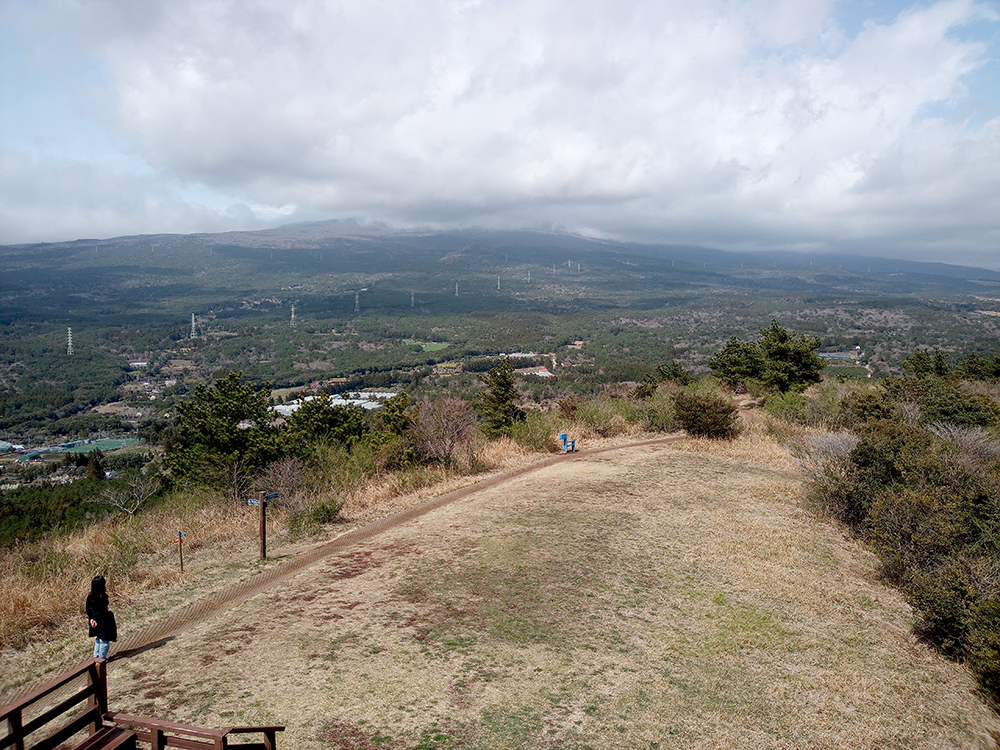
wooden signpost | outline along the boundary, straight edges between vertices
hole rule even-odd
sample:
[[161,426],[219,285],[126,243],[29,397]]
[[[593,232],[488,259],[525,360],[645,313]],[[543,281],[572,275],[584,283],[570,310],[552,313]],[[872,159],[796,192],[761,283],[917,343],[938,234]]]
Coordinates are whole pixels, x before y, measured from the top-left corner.
[[280,493],[274,493],[266,494],[260,491],[257,498],[249,498],[246,502],[250,505],[259,507],[259,526],[260,548],[260,560],[266,560],[266,508],[267,502],[280,498]]
[[177,534],[173,542],[174,543],[178,544],[179,555],[180,565],[180,571],[183,575],[184,570],[183,551],[183,539],[185,536],[184,532],[178,530]]

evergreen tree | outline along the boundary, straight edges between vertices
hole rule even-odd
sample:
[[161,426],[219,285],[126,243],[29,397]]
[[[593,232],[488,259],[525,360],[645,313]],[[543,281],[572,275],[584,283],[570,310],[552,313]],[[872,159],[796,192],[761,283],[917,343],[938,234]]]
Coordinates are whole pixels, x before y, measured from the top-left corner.
[[175,477],[183,477],[212,486],[229,487],[238,501],[245,483],[267,463],[280,457],[282,452],[278,440],[278,430],[274,423],[276,416],[270,405],[268,384],[261,388],[241,382],[242,372],[231,372],[208,387],[198,385],[190,401],[178,402],[176,424],[165,455],[165,462]]
[[819,338],[800,335],[796,337],[773,319],[769,327],[759,329],[762,338],[756,342],[743,342],[734,337],[707,364],[717,377],[733,387],[755,383],[776,389],[782,393],[792,390],[801,390],[810,384],[820,382],[822,369],[826,364],[815,354],[821,343]]
[[708,366],[717,377],[733,388],[743,387],[752,382],[760,382],[764,369],[763,357],[759,347],[753,343],[741,341],[733,336],[723,349],[709,360]]
[[479,402],[479,409],[483,419],[482,429],[488,435],[493,436],[510,433],[510,429],[516,423],[525,420],[525,413],[517,404],[520,394],[516,387],[514,369],[508,359],[503,359],[500,364],[479,377],[488,386],[488,390],[483,394]]
[[822,343],[818,337],[794,336],[777,322],[773,318],[769,327],[760,329],[762,337],[758,343],[764,359],[763,383],[783,393],[792,390],[802,390],[807,386],[821,381],[821,371],[826,365],[815,353]]
[[288,419],[291,443],[295,451],[304,456],[310,445],[320,441],[331,442],[340,442],[350,447],[360,440],[369,430],[369,424],[364,410],[357,406],[336,402],[326,393],[303,402]]
[[931,375],[942,377],[948,377],[951,373],[951,367],[948,362],[945,354],[935,347],[932,353],[927,350],[917,350],[903,360],[903,368],[915,376],[920,377]]
[[86,478],[93,479],[103,480],[105,477],[105,471],[103,463],[104,455],[100,449],[96,449],[88,454],[86,467]]

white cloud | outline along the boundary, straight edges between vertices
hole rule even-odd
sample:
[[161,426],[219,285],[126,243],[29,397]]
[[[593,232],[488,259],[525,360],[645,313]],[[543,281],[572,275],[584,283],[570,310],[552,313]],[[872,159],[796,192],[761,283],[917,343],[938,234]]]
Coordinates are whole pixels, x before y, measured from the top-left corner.
[[130,172],[114,172],[96,169],[90,162],[39,160],[30,154],[12,150],[0,150],[0,225],[3,229],[3,242],[10,244],[115,236],[134,233],[179,233],[265,228],[287,222],[292,214],[288,207],[252,206],[234,203],[216,209],[184,199],[178,186],[170,186],[156,176],[143,176]]
[[[835,23],[833,0],[709,0],[699,3],[640,0],[425,0],[414,2],[375,0],[149,0],[138,6],[129,0],[52,0],[57,15],[101,61],[114,90],[115,120],[134,152],[159,174],[132,188],[153,195],[153,209],[114,200],[122,175],[104,177],[113,225],[125,227],[133,211],[138,231],[173,218],[185,226],[215,227],[226,216],[162,196],[182,194],[170,185],[193,181],[257,207],[253,220],[276,220],[292,211],[442,225],[528,226],[552,222],[607,235],[748,247],[829,247],[870,244],[900,254],[996,251],[1000,160],[997,120],[980,127],[926,116],[928,104],[962,102],[965,78],[996,51],[954,33],[964,24],[997,22],[995,6],[963,0],[916,6],[889,23],[869,23],[852,39]],[[100,207],[79,206],[79,220]]]

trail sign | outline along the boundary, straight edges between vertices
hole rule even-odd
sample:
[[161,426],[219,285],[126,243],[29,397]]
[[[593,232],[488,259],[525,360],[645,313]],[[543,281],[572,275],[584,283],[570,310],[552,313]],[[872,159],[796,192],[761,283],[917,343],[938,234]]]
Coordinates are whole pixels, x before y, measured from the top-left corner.
[[[279,498],[281,494],[276,492],[265,495],[262,493],[260,493],[265,503]],[[247,498],[247,504],[254,507],[259,507],[260,503],[260,497],[256,498]]]
[[186,534],[180,530],[178,530],[176,536],[171,542],[178,544],[180,567],[180,571],[183,575],[184,570],[183,557],[183,540]]

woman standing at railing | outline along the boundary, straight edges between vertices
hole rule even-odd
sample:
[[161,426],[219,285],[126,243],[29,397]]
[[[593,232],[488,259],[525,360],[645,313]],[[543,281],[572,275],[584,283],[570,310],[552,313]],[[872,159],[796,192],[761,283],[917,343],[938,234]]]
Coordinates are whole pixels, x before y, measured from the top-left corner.
[[106,659],[112,641],[117,639],[116,627],[114,622],[113,615],[109,610],[109,600],[106,590],[106,582],[103,576],[98,575],[91,580],[91,591],[86,600],[86,610],[89,621],[89,637],[96,637],[94,651],[94,658]]

